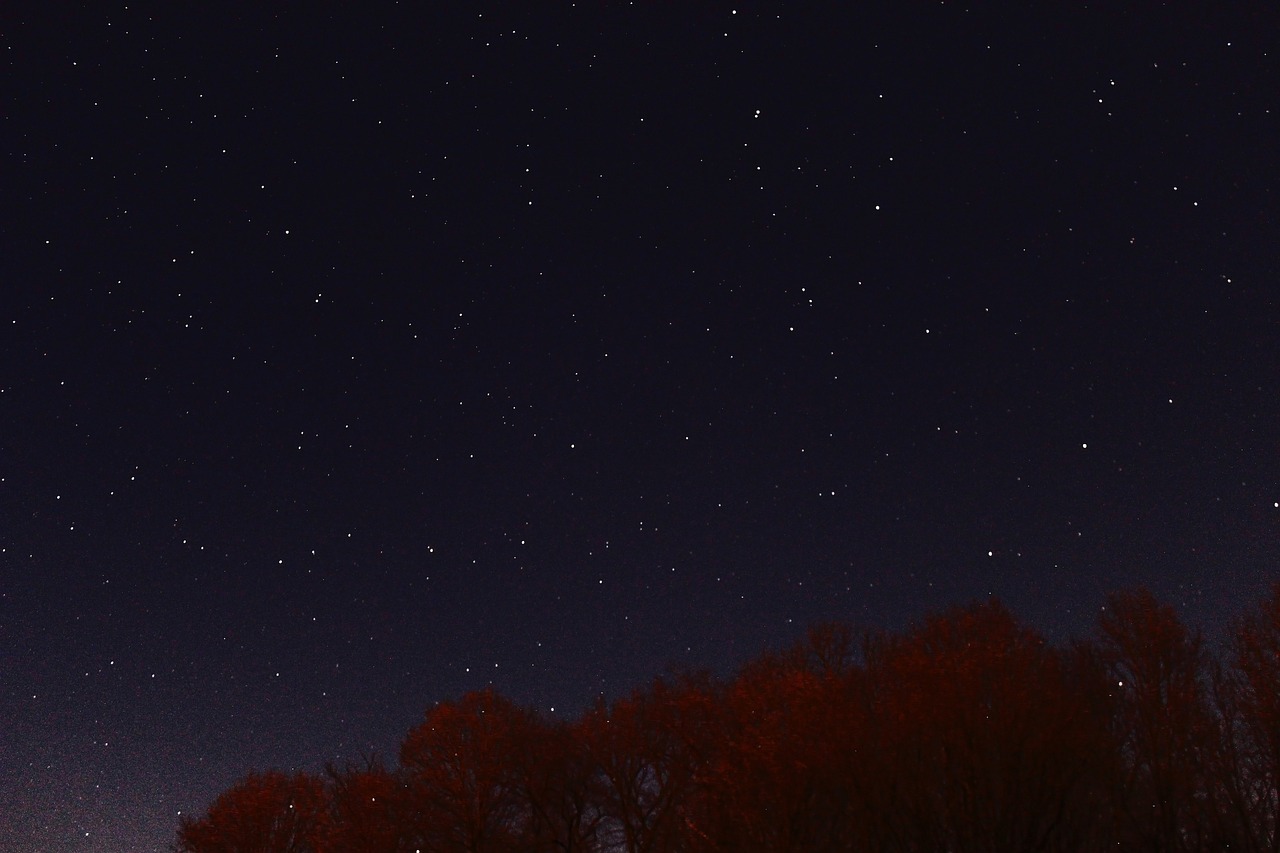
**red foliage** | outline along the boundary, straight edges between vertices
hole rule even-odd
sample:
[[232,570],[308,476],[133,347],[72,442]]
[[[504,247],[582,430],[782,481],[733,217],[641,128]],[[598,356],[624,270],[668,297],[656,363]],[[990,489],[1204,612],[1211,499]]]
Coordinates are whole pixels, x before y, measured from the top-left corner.
[[252,773],[231,789],[220,795],[204,818],[183,821],[178,834],[177,850],[189,853],[312,853],[320,850],[327,823],[326,797],[323,783],[318,779],[301,773],[291,777],[271,770],[262,774]]
[[183,820],[175,849],[189,853],[401,853],[422,850],[465,853],[834,853],[838,851],[1089,851],[1107,849],[1166,851],[1277,851],[1280,836],[1280,590],[1235,626],[1227,662],[1210,670],[1198,636],[1144,589],[1111,596],[1094,641],[1055,649],[994,601],[949,611],[901,634],[854,635],[846,626],[822,626],[791,650],[754,661],[726,684],[705,676],[664,679],[610,704],[602,700],[573,724],[553,724],[487,690],[433,707],[402,743],[399,766],[330,770],[328,784],[307,775],[251,774],[216,800],[204,818]]

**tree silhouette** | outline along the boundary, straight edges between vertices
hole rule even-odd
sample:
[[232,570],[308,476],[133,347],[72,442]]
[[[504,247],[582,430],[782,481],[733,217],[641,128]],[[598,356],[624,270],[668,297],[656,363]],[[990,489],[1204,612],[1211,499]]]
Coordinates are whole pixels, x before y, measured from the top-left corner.
[[851,754],[851,732],[858,729],[857,707],[850,690],[861,670],[855,666],[853,637],[847,626],[823,625],[812,630],[806,640],[781,655],[768,655],[744,668],[724,692],[712,719],[714,733],[701,781],[685,810],[691,849],[713,851],[819,851],[848,849],[850,788],[844,759]]
[[549,723],[529,713],[519,723],[520,727],[513,735],[513,751],[510,757],[519,791],[527,816],[522,838],[522,849],[529,851],[561,851],[565,853],[579,853],[599,849],[600,830],[603,817],[600,806],[600,780],[582,741],[569,724]]
[[1277,583],[1268,599],[1233,625],[1225,661],[1212,666],[1197,634],[1143,588],[1109,596],[1094,638],[1057,649],[993,600],[933,615],[905,632],[855,635],[847,625],[820,625],[795,647],[751,661],[726,683],[703,674],[662,678],[622,699],[599,701],[575,722],[552,722],[487,690],[434,706],[405,737],[396,769],[371,760],[317,777],[254,772],[217,798],[203,818],[183,818],[173,850],[188,853],[820,853],[851,851],[1085,853],[1101,850],[1280,852],[1280,587]]
[[416,849],[413,838],[407,787],[403,775],[389,771],[378,761],[371,759],[362,767],[328,768],[330,815],[329,827],[324,837],[323,850],[344,853],[413,853]]
[[314,853],[321,850],[327,821],[324,785],[319,779],[302,774],[290,776],[274,771],[251,774],[216,799],[206,816],[199,819],[182,819],[175,848],[182,853]]
[[509,757],[518,747],[516,736],[527,713],[490,690],[465,694],[457,703],[442,703],[429,711],[424,722],[410,731],[401,747],[401,762],[407,777],[407,800],[416,843],[431,850],[467,853],[502,853],[516,849],[528,819],[519,782]]
[[1216,678],[1218,705],[1226,736],[1217,782],[1221,792],[1216,813],[1219,842],[1249,853],[1280,850],[1280,583],[1273,585],[1269,597],[1235,624],[1230,641],[1228,666]]
[[947,851],[1050,851],[1078,849],[1095,838],[1091,828],[1102,793],[1096,754],[1106,746],[1104,722],[1095,718],[1070,678],[1061,658],[1037,634],[1019,625],[1004,607],[994,601],[932,618],[903,638],[881,638],[868,646],[868,669],[876,702],[875,737],[886,745],[891,760],[882,772],[894,778],[889,794],[878,797],[863,783],[862,794],[876,801],[877,812],[866,816],[878,830],[869,840],[884,845]]
[[585,715],[579,729],[600,781],[601,827],[606,847],[633,853],[663,853],[683,849],[687,829],[682,812],[705,765],[714,699],[706,679],[685,676],[674,683],[658,679],[647,692],[639,691],[610,705],[601,702]]
[[1140,589],[1112,594],[1099,619],[1098,655],[1114,687],[1116,701],[1111,725],[1124,772],[1116,798],[1123,844],[1129,849],[1168,853],[1203,849],[1210,822],[1205,803],[1216,794],[1210,785],[1208,771],[1213,762],[1217,726],[1209,707],[1204,656],[1199,634],[1188,631],[1171,606],[1160,604],[1148,590]]

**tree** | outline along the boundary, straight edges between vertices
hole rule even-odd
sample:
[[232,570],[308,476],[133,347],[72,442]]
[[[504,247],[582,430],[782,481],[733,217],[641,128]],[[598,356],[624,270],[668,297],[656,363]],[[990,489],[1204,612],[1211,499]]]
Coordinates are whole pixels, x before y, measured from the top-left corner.
[[376,759],[368,759],[363,767],[327,768],[329,781],[330,821],[324,840],[324,850],[334,853],[412,853],[417,849],[413,843],[406,788],[402,775],[390,772]]
[[509,757],[519,749],[518,735],[528,714],[491,690],[467,693],[457,702],[442,703],[429,711],[424,722],[410,731],[401,748],[401,764],[406,774],[408,817],[416,844],[431,850],[465,853],[502,853],[516,849],[529,820],[519,781]]
[[1127,849],[1166,852],[1203,850],[1212,820],[1208,803],[1216,794],[1208,780],[1216,749],[1217,725],[1209,706],[1205,674],[1205,662],[1200,636],[1185,627],[1172,607],[1159,603],[1147,589],[1140,589],[1112,594],[1100,615],[1097,653],[1115,692],[1113,738],[1124,769],[1116,799],[1123,843]]
[[182,820],[175,849],[181,853],[316,853],[322,849],[321,844],[326,825],[326,801],[323,783],[319,779],[303,774],[288,776],[276,771],[252,773],[217,798],[203,818]]
[[851,738],[861,725],[850,689],[860,671],[853,661],[853,642],[847,626],[825,625],[812,629],[806,640],[781,655],[767,655],[743,668],[718,701],[712,750],[695,798],[686,813],[694,831],[689,838],[694,849],[712,851],[813,852],[849,849],[850,786],[846,777]]
[[587,713],[578,730],[599,776],[600,806],[604,818],[602,828],[607,848],[634,853],[675,853],[688,846],[684,839],[688,828],[684,813],[705,764],[709,741],[709,727],[714,701],[710,680],[686,676],[673,684],[659,679],[650,688],[608,705],[601,701]]
[[557,851],[563,853],[589,853],[601,848],[601,827],[603,815],[600,805],[600,781],[586,748],[571,727],[565,724],[551,724],[529,715],[515,738],[515,750],[511,756],[517,781],[528,815],[523,849],[530,851]]
[[877,637],[868,642],[867,663],[873,707],[868,743],[877,759],[876,773],[858,779],[860,799],[870,808],[863,816],[872,830],[863,842],[873,848],[963,851],[1058,851],[1094,849],[1096,818],[1102,796],[1100,753],[1105,755],[1105,720],[1097,718],[1073,683],[1062,660],[1037,634],[1019,625],[1004,607],[994,601],[936,616],[902,638]]
[[1230,639],[1228,666],[1215,678],[1218,704],[1227,735],[1216,786],[1223,792],[1217,812],[1220,840],[1248,853],[1280,850],[1280,583],[1274,584],[1268,598],[1234,625]]
[[995,601],[952,609],[900,634],[868,633],[857,646],[847,626],[821,626],[790,650],[757,658],[725,685],[702,674],[667,677],[610,704],[602,700],[574,723],[553,723],[486,690],[435,706],[405,737],[397,770],[375,762],[328,772],[327,782],[302,774],[252,773],[218,798],[204,817],[181,821],[176,853],[753,853],[904,851],[1067,853],[1111,849],[1176,853],[1215,850],[1280,853],[1280,590],[1278,583],[1267,600],[1233,626],[1226,662],[1209,673],[1200,638],[1145,589],[1110,596],[1093,640],[1054,649]]

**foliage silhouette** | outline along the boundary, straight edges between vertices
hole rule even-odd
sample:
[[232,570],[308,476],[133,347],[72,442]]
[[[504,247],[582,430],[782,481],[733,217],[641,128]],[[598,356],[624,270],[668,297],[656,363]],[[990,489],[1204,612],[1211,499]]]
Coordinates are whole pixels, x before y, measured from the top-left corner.
[[574,722],[552,722],[488,690],[434,706],[405,737],[396,769],[372,761],[317,776],[252,773],[216,800],[203,818],[183,820],[173,849],[182,853],[604,853],[826,853],[830,851],[1041,851],[1051,853],[1113,849],[1164,851],[1280,851],[1280,588],[1277,583],[1268,599],[1234,625],[1225,660],[1210,660],[1198,635],[1144,588],[1110,596],[1092,639],[1054,648],[994,600],[933,615],[906,631],[857,633],[847,625],[822,625],[792,649],[761,656],[728,680],[689,674],[665,678],[614,702],[601,700]]

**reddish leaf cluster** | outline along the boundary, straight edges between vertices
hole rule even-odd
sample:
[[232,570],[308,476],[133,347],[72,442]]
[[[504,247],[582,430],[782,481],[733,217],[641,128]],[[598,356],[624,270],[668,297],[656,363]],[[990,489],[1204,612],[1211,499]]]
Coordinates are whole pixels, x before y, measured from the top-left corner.
[[252,774],[218,798],[204,818],[183,821],[174,850],[190,853],[404,853],[411,851],[490,853],[625,851],[629,853],[908,851],[1277,851],[1280,841],[1280,584],[1269,599],[1235,626],[1226,662],[1209,661],[1196,634],[1144,589],[1111,596],[1092,641],[1054,648],[993,601],[935,616],[906,633],[856,635],[845,626],[823,626],[790,651],[757,659],[728,682],[686,674],[611,703],[602,701],[573,723],[551,722],[486,690],[437,706],[404,738],[398,767],[330,768],[325,777]]

